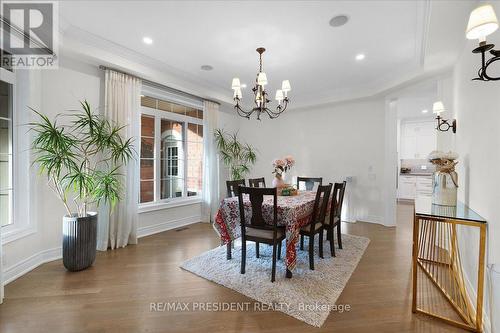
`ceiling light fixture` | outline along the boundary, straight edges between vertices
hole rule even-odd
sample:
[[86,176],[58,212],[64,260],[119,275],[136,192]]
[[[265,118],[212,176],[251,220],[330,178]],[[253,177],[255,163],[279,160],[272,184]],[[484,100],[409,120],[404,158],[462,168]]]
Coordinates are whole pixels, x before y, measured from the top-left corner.
[[[474,80],[490,81],[491,80],[500,80],[500,77],[492,77],[487,74],[486,71],[489,65],[500,59],[500,50],[494,50],[494,44],[486,44],[486,37],[498,29],[498,21],[492,6],[488,4],[477,7],[471,12],[468,23],[466,33],[466,39],[479,39],[479,47],[475,48],[472,52],[481,54],[481,67],[478,71],[478,77],[473,79]],[[493,57],[487,60],[485,54],[488,50]]]
[[436,121],[437,119],[437,125],[436,130],[443,132],[444,132],[448,131],[451,127],[453,133],[456,133],[457,126],[456,119],[453,119],[451,125],[448,120],[441,118],[440,114],[445,111],[444,105],[442,101],[437,101],[433,103],[433,113],[437,114]]
[[200,69],[205,71],[209,71],[213,70],[213,66],[209,65],[202,65],[200,68]]
[[268,82],[266,73],[262,71],[262,55],[265,51],[265,48],[261,47],[256,49],[259,54],[259,71],[256,78],[256,83],[252,90],[254,94],[254,103],[257,105],[249,111],[244,111],[241,107],[240,102],[242,98],[242,93],[241,89],[243,86],[240,82],[239,78],[233,78],[231,87],[234,91],[233,98],[236,103],[234,106],[239,116],[249,119],[252,114],[256,112],[258,121],[260,119],[260,114],[265,113],[272,119],[277,118],[280,114],[286,110],[289,101],[287,94],[291,89],[289,80],[282,81],[282,88],[276,91],[275,99],[279,102],[275,110],[272,110],[267,107],[267,103],[272,102],[267,98],[268,94],[265,90],[265,86]]
[[423,111],[421,112],[425,114],[429,112],[428,111],[427,109],[423,109],[425,110],[421,110]]
[[241,88],[246,88],[247,86],[247,85],[243,83],[243,84],[240,85]]
[[344,25],[348,22],[349,18],[347,15],[338,15],[334,17],[329,21],[330,26],[335,27],[339,27]]
[[148,45],[151,45],[153,43],[153,39],[149,37],[143,37],[143,42]]
[[365,59],[365,55],[363,54],[357,54],[355,57],[355,58],[357,61],[361,61],[361,60]]

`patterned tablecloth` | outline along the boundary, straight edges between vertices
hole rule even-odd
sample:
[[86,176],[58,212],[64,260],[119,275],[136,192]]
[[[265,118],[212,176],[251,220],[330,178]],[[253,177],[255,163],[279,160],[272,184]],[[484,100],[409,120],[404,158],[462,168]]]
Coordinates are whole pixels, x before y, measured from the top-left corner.
[[[312,216],[313,209],[316,192],[308,191],[302,191],[296,196],[278,196],[278,225],[286,226],[286,256],[285,260],[286,266],[291,272],[295,267],[296,263],[296,246],[299,239],[299,232],[301,227],[308,224]],[[240,237],[241,233],[238,197],[233,197],[222,200],[219,209],[216,213],[214,227],[221,237],[221,243],[226,244]],[[265,220],[271,224],[273,216],[273,200],[272,196],[265,196],[263,204],[263,213]],[[244,198],[245,212],[246,219],[251,217],[251,206],[249,200]]]

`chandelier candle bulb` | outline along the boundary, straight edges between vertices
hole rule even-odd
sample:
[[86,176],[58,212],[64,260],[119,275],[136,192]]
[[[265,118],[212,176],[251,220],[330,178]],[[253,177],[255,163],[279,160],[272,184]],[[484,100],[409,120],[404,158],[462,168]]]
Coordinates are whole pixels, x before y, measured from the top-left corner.
[[234,88],[234,93],[233,98],[241,99],[242,97],[242,93],[240,88]]
[[260,72],[259,74],[258,72],[257,83],[257,84],[263,86],[268,84],[266,83],[268,83],[266,74],[264,72]]
[[282,90],[277,90],[276,93],[275,98],[280,104],[283,99],[284,99],[283,92]]
[[232,83],[232,89],[239,89],[241,86],[239,78],[233,78]]
[[281,90],[284,92],[292,91],[291,90],[291,86],[289,80],[283,80],[282,82],[282,86]]

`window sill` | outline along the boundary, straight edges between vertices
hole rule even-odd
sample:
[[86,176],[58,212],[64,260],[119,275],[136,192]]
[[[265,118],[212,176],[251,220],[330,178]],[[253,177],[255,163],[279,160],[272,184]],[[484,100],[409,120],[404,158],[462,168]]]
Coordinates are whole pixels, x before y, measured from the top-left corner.
[[4,226],[2,230],[1,238],[2,244],[3,245],[7,244],[11,242],[15,241],[33,234],[37,232],[37,230],[34,226],[30,226],[26,227],[16,228],[9,226]]
[[202,203],[202,199],[199,195],[195,197],[174,199],[169,201],[144,204],[139,204],[138,211],[139,214],[148,212],[184,206]]

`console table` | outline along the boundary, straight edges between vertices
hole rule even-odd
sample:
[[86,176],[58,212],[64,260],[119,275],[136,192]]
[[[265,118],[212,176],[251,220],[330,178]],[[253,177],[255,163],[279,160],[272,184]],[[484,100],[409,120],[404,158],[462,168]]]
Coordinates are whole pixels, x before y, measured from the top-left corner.
[[[413,231],[412,276],[413,287],[412,312],[428,315],[464,329],[474,332],[482,332],[484,275],[486,231],[486,220],[480,216],[464,204],[459,202],[456,207],[433,205],[430,197],[417,197],[415,201],[415,209]],[[477,274],[477,282],[474,287],[464,274],[462,266],[462,259],[464,255],[475,264],[474,275]],[[473,238],[477,238],[477,242],[465,244],[462,236],[466,233]],[[475,289],[472,293],[471,287]]]

